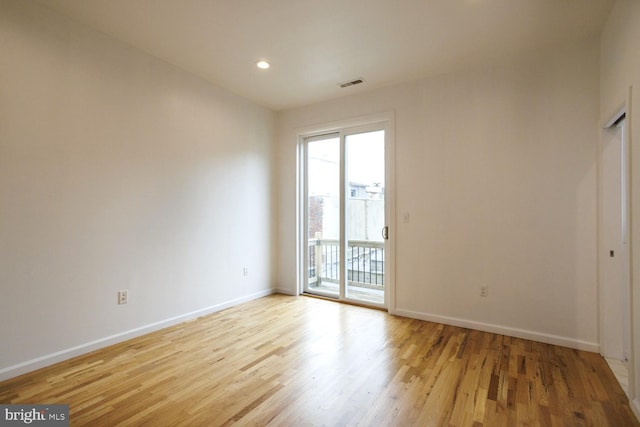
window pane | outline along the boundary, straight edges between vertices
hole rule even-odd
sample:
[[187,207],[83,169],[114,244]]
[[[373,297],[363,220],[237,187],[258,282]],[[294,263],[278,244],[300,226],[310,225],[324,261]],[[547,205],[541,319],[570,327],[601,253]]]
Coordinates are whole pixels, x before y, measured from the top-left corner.
[[310,289],[339,296],[340,264],[339,239],[340,221],[340,142],[338,137],[331,137],[326,139],[307,142],[307,153],[308,217],[308,240],[309,244],[308,259],[309,272],[308,277],[308,285]]

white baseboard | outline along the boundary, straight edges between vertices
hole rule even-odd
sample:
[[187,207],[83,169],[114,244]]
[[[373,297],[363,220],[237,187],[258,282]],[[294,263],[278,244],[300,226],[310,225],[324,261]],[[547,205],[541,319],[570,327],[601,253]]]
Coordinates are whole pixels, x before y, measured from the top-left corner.
[[0,370],[0,381],[2,381],[84,354],[143,335],[193,319],[225,309],[233,306],[259,298],[278,292],[276,289],[268,289],[235,299],[170,318],[99,339],[70,348],[46,355],[21,363]]
[[535,341],[577,349],[592,352],[599,352],[600,348],[598,343],[574,339],[550,334],[546,334],[532,331],[479,322],[463,319],[423,313],[400,309],[396,309],[393,314],[400,316],[455,326],[503,335]]
[[274,291],[274,293],[276,293],[293,296],[297,296],[297,294],[289,289],[281,288],[275,288]]

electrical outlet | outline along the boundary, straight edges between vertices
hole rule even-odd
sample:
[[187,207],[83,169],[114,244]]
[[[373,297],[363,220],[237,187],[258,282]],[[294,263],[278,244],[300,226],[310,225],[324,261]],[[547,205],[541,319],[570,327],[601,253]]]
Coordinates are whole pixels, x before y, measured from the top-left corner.
[[488,297],[488,286],[486,285],[484,285],[480,287],[480,296],[483,297]]
[[402,220],[403,223],[409,223],[410,221],[410,214],[407,210],[406,212],[404,212]]
[[243,267],[243,276],[246,277],[249,275],[249,271],[248,267]]
[[120,290],[122,291],[118,291],[118,304],[126,304],[128,301],[128,291],[126,290]]

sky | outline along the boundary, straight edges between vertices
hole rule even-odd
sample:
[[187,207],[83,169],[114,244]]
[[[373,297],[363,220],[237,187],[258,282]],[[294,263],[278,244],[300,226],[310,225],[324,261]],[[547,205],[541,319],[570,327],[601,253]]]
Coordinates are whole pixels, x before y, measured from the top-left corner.
[[[347,164],[347,181],[370,185],[378,182],[384,187],[384,131],[370,132],[350,135],[346,136]],[[310,142],[308,146],[309,164],[309,195],[339,195],[339,169],[340,149],[338,136],[322,140]]]

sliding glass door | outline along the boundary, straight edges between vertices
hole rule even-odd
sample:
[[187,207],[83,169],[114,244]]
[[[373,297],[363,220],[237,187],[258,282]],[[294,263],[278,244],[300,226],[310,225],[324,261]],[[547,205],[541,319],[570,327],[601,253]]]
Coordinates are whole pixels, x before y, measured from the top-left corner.
[[304,215],[305,241],[301,245],[305,267],[304,292],[369,305],[384,307],[386,303],[385,294],[385,258],[388,253],[386,242],[386,206],[385,129],[379,126],[308,137],[304,139],[304,168],[305,198]]
[[338,298],[340,294],[341,267],[340,243],[341,205],[340,175],[341,171],[341,158],[340,139],[339,135],[331,134],[306,140],[307,170],[307,235],[308,241],[306,258],[308,266],[308,276],[305,291],[311,293]]
[[387,232],[385,220],[385,157],[384,130],[345,135],[346,159],[345,175],[346,193],[345,198],[346,265],[346,285],[345,294],[346,298],[376,304],[384,304],[385,236]]

